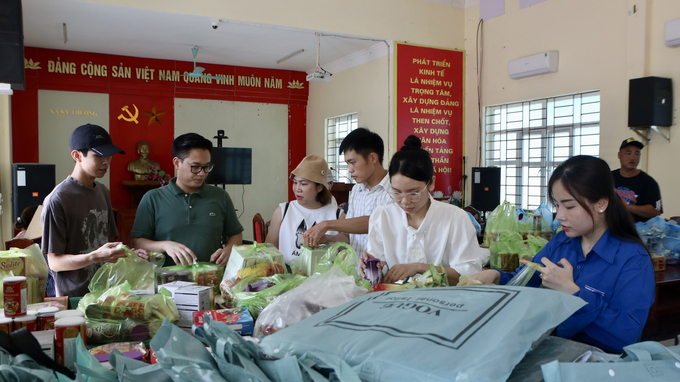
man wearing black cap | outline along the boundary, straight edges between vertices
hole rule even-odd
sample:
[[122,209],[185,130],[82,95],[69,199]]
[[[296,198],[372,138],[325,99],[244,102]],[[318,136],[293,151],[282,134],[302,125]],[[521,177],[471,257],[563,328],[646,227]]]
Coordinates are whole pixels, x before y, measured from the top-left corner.
[[115,262],[126,255],[124,251],[116,248],[120,243],[108,242],[118,235],[111,206],[109,189],[95,179],[104,177],[107,172],[113,155],[125,152],[114,145],[108,132],[100,126],[88,124],[76,128],[70,136],[70,145],[71,155],[75,163],[72,174],[57,186],[43,201],[43,227],[42,250],[46,255],[55,280],[56,296],[79,297],[89,292],[88,285],[92,277],[102,262]]
[[644,145],[633,138],[628,138],[622,142],[618,156],[621,165],[620,169],[612,171],[617,193],[627,206],[635,221],[645,221],[653,217],[658,216],[663,212],[660,189],[656,181],[650,176],[637,168],[640,161],[640,153]]

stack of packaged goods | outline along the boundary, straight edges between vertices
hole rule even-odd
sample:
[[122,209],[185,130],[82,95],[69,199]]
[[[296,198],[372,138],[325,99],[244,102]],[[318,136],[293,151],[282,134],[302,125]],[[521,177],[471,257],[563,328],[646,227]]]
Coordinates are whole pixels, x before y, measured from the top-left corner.
[[[160,326],[162,320],[168,317],[172,323],[177,323],[179,319],[179,313],[172,299],[170,292],[161,290],[158,294],[133,294],[130,285],[127,281],[122,284],[111,288],[105,291],[92,292],[83,297],[77,308],[84,312],[91,327],[95,327],[111,320],[122,323],[130,321],[147,326],[151,338]],[[124,325],[120,329],[123,334],[130,331],[129,327]],[[89,332],[95,333],[96,329]]]
[[[45,258],[37,244],[34,244],[24,249],[12,248],[6,251],[0,251],[0,281],[8,277],[24,277],[26,286],[25,296],[27,304],[39,303],[44,301],[45,291],[49,270]],[[15,309],[15,306],[10,307]]]
[[229,307],[247,307],[253,318],[257,319],[258,314],[275,298],[282,293],[296,287],[302,283],[306,277],[301,275],[292,275],[287,272],[281,252],[271,244],[267,243],[262,244],[257,243],[250,245],[234,246],[231,253],[220,287],[225,304]]
[[206,286],[211,287],[213,291],[213,295],[219,294],[219,284],[223,274],[223,268],[212,263],[202,262],[196,262],[189,266],[178,265],[160,268],[155,269],[155,289],[157,290],[160,285],[171,283],[177,281],[192,282],[199,286]]
[[90,292],[81,299],[77,309],[85,314],[86,324],[85,336],[88,344],[103,344],[124,341],[145,341],[152,337],[158,329],[163,319],[167,317],[174,323],[178,322],[179,314],[170,293],[166,291],[156,294],[154,290],[154,278],[157,267],[163,263],[163,256],[152,252],[153,262],[141,258],[126,246],[120,245],[127,255],[116,262],[103,265],[94,275],[88,287]]
[[170,292],[176,307],[179,315],[179,319],[176,325],[191,334],[192,330],[192,326],[194,322],[193,313],[200,311],[211,310],[214,306],[212,287],[208,286],[202,286],[198,285],[194,282],[180,281],[175,281],[170,283],[159,285],[159,291],[165,290]]

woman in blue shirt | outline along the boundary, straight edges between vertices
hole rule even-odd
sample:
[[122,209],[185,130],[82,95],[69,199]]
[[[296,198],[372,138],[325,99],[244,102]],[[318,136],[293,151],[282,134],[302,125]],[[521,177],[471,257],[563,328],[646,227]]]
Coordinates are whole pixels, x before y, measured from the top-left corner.
[[[622,352],[622,347],[638,342],[655,297],[655,279],[651,259],[634,226],[632,218],[616,193],[609,166],[604,160],[589,156],[577,156],[567,160],[555,170],[549,181],[549,197],[557,210],[556,219],[561,222],[562,229],[531,261],[543,265],[526,286],[538,287],[542,283],[544,287],[575,295],[588,303],[557,327],[556,335],[593,345],[610,352]],[[494,270],[486,270],[470,277],[486,284],[506,284],[515,274]]]

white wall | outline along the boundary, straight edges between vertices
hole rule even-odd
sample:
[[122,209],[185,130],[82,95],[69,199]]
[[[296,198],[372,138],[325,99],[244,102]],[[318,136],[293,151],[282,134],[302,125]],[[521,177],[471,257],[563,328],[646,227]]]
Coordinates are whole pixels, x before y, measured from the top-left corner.
[[288,105],[175,98],[175,136],[190,132],[198,133],[214,142],[213,137],[220,128],[230,139],[223,141],[223,147],[237,147],[252,148],[252,185],[229,185],[225,188],[231,197],[244,230],[243,239],[253,240],[252,218],[258,212],[268,221],[278,204],[288,201],[288,171],[287,166],[288,144]]
[[[599,89],[601,97],[601,118],[600,155],[613,168],[619,168],[617,153],[621,140],[637,135],[627,127],[628,93],[628,80],[632,78],[654,75],[673,78],[676,90],[680,79],[680,49],[666,48],[663,42],[663,23],[680,17],[680,0],[639,1],[603,0],[549,0],[519,11],[519,0],[506,0],[505,15],[485,21],[483,27],[482,105],[490,105]],[[680,182],[672,167],[680,147],[680,140],[671,138],[670,144],[659,135],[654,135],[650,143],[643,151],[642,169],[650,173],[660,184],[665,206],[664,216],[680,215],[680,201],[673,197]],[[467,89],[467,149],[471,156],[478,148],[476,133],[478,129],[476,85],[475,40],[479,10],[479,5],[466,9]],[[516,80],[508,78],[507,65],[509,60],[549,50],[559,50],[559,72]],[[633,14],[631,5],[636,3],[638,11]],[[676,94],[674,110],[676,116],[678,102]],[[469,161],[467,173],[474,164]]]
[[[108,131],[109,117],[109,94],[44,90],[38,90],[39,152],[40,163],[49,164],[55,164],[56,185],[61,182],[72,173],[75,163],[70,154],[69,143],[70,136],[75,128],[87,123],[100,125]],[[109,188],[109,172],[105,176],[97,180]],[[86,111],[97,114],[82,115],[74,114],[73,111]],[[123,160],[114,156],[111,160]]]
[[352,68],[336,73],[330,82],[309,82],[310,91],[307,112],[307,154],[313,154],[324,156],[325,136],[325,118],[333,117],[354,112],[358,112],[358,126],[367,128],[377,133],[382,137],[386,147],[384,163],[386,167],[392,154],[388,154],[394,133],[388,126],[392,126],[390,111],[394,108],[388,103],[392,101],[391,93],[393,88],[388,80],[388,57],[386,56]]

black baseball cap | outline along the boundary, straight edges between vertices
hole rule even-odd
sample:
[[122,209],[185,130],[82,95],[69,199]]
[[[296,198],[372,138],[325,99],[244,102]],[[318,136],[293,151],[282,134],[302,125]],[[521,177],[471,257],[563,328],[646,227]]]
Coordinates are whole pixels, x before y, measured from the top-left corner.
[[113,144],[109,133],[101,126],[90,124],[80,126],[72,132],[69,143],[71,151],[76,150],[82,150],[86,149],[91,150],[97,154],[103,156],[111,156],[118,153],[125,154],[123,150]]
[[624,140],[621,145],[620,148],[620,150],[627,146],[631,145],[640,148],[638,149],[642,149],[644,148],[644,144],[632,137],[629,138]]

